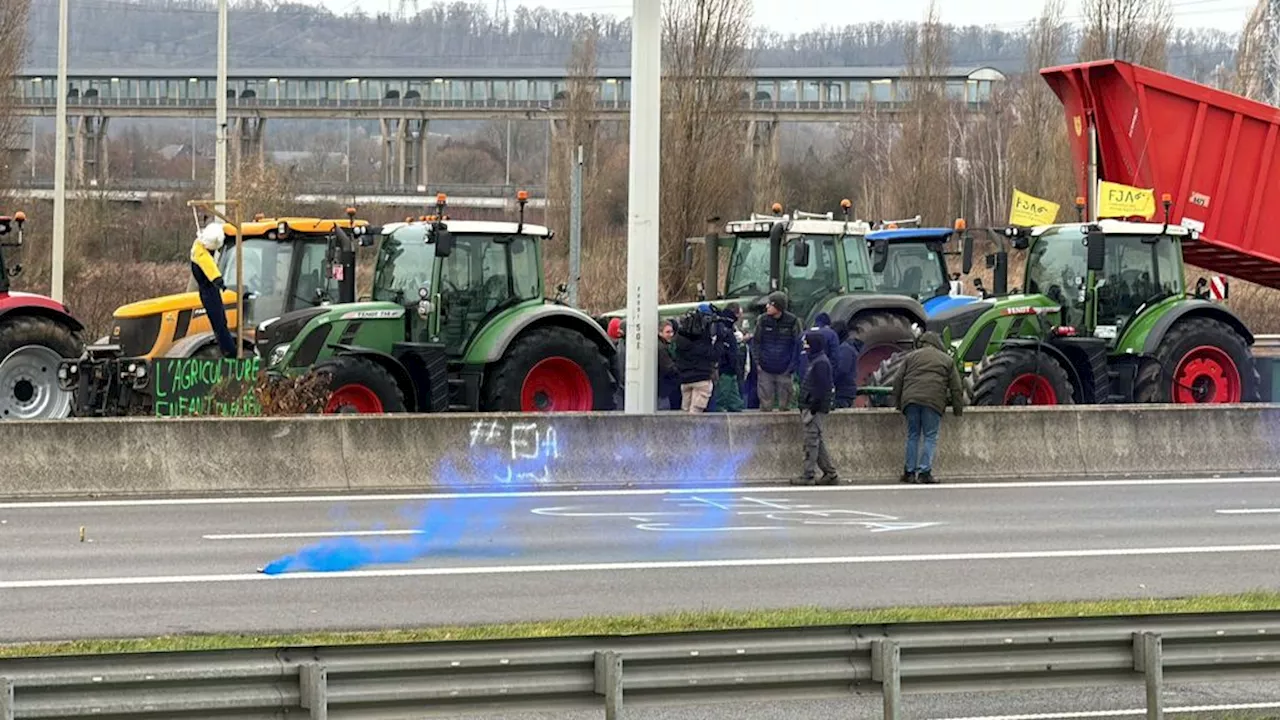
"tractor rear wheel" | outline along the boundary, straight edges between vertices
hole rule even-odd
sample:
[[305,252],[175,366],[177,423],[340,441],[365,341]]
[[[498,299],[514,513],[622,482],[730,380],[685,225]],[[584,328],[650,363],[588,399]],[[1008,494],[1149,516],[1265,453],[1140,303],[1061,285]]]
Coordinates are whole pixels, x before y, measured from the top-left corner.
[[864,344],[858,360],[857,377],[859,385],[863,384],[889,357],[911,346],[916,338],[910,323],[904,316],[883,312],[863,314],[854,320],[851,330],[852,334]]
[[495,364],[486,384],[486,392],[483,410],[515,412],[569,412],[614,409],[614,380],[608,359],[591,340],[579,332],[559,327],[542,327],[524,333],[509,346],[503,358]]
[[70,416],[72,409],[72,393],[60,390],[58,378],[58,368],[62,360],[79,358],[83,346],[74,332],[67,327],[48,318],[24,316],[0,321],[0,420],[60,419]]
[[1003,405],[1060,405],[1073,404],[1073,386],[1065,369],[1053,357],[1022,348],[1006,348],[986,357],[973,369],[968,387],[970,405],[998,406]]
[[[908,353],[898,352],[885,359],[876,370],[872,373],[861,387],[888,387],[891,383],[896,372]],[[891,397],[885,395],[867,396],[867,406],[874,407],[892,407]]]
[[1182,404],[1259,402],[1261,380],[1252,354],[1244,339],[1225,323],[1207,317],[1194,317],[1177,322],[1165,335],[1156,349],[1155,360],[1142,364],[1135,382],[1134,399],[1140,403],[1175,403]]
[[403,394],[396,381],[388,371],[375,361],[352,355],[341,355],[318,365],[313,372],[329,374],[330,395],[325,407],[324,413],[374,414],[406,412]]

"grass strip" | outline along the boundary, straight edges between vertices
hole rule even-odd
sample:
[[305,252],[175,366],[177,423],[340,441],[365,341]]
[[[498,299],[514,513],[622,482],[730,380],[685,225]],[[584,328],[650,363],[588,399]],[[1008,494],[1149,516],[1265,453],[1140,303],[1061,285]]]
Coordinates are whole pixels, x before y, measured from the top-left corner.
[[596,617],[501,624],[339,632],[313,632],[282,634],[201,634],[119,639],[94,639],[0,645],[0,658],[136,652],[236,649],[293,646],[313,646],[508,639],[592,635],[622,635],[672,632],[836,625],[1125,615],[1280,610],[1280,592],[1257,591],[1232,595],[1212,595],[1165,599],[1131,599],[968,606],[904,607],[873,609],[831,609],[808,607],[773,610],[732,611],[728,610],[693,611],[641,616]]

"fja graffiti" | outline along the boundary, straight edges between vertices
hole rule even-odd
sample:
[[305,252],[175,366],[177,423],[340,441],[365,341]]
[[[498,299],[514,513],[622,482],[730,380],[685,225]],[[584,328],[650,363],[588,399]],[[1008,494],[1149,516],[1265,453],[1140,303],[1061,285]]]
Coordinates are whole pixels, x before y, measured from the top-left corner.
[[472,423],[469,435],[469,444],[473,459],[483,471],[491,475],[493,481],[502,484],[544,484],[552,481],[554,462],[560,458],[559,441],[555,426],[526,421],[512,422],[493,420],[477,420]]

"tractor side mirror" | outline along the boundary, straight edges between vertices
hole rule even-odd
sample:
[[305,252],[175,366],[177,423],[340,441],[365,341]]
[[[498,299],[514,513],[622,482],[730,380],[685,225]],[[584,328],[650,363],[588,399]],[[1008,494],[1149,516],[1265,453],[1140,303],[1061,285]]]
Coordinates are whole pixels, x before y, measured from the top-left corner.
[[451,233],[446,230],[440,229],[433,232],[434,242],[436,246],[435,252],[436,256],[443,258],[451,255],[453,251],[455,242]]
[[968,233],[964,234],[962,244],[962,273],[967,275],[972,272],[974,248],[974,238]]
[[1105,234],[1098,230],[1091,230],[1086,233],[1085,241],[1087,253],[1086,262],[1087,271],[1100,272],[1104,269],[1105,263],[1106,242]]
[[886,240],[877,240],[873,242],[872,248],[873,272],[878,273],[882,273],[887,265],[888,253],[887,254],[888,244]]
[[993,269],[996,265],[996,258],[995,254],[986,254],[984,257],[984,264],[987,269]]
[[793,252],[793,263],[796,267],[801,268],[808,267],[810,259],[810,248],[808,240],[801,239],[796,242]]

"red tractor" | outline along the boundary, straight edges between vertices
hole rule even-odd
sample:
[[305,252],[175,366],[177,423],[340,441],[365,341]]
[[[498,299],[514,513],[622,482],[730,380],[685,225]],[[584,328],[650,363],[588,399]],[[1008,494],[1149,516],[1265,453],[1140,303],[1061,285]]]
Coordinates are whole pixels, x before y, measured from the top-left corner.
[[83,353],[82,326],[63,304],[44,296],[10,291],[10,280],[21,272],[21,265],[6,265],[5,249],[22,247],[24,216],[20,211],[13,216],[0,216],[0,420],[23,420],[63,418],[70,415],[72,395],[59,389],[57,373],[62,358],[77,358]]

